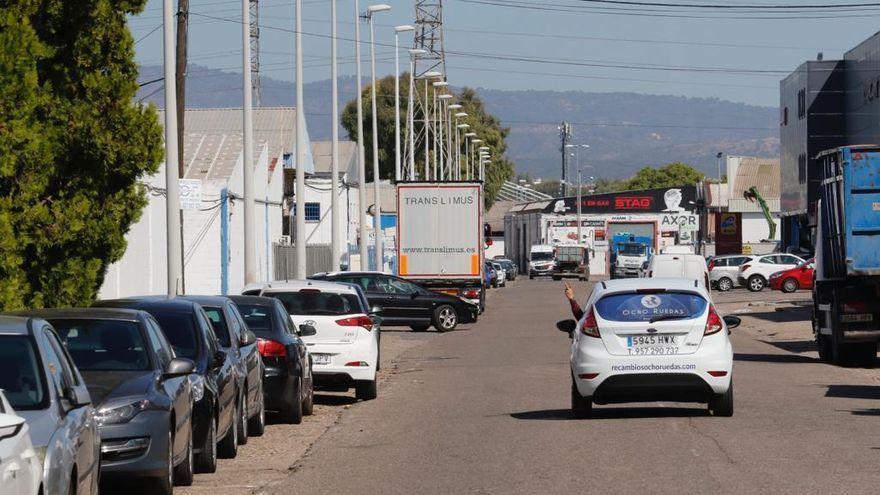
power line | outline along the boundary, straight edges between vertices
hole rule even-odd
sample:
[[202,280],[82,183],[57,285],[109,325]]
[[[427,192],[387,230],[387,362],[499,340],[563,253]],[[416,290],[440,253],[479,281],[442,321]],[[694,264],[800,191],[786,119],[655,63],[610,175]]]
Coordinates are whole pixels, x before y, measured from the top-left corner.
[[147,38],[155,32],[160,28],[163,27],[161,23],[154,27],[147,33],[140,38],[135,41],[134,44],[136,45]]
[[784,9],[789,10],[794,9],[801,10],[846,8],[865,7],[880,7],[880,3],[824,4],[794,5],[778,5],[759,4],[745,5],[711,4],[677,3],[657,2],[651,2],[628,0],[576,0],[585,3],[613,4],[620,5],[643,6],[668,7],[703,8],[704,9]]

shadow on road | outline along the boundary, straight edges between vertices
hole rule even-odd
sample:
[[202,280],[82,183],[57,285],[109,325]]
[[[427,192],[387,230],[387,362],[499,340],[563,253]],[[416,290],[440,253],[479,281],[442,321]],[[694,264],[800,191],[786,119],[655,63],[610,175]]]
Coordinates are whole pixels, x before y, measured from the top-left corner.
[[868,385],[829,385],[825,397],[844,398],[880,400],[880,386]]
[[734,353],[734,361],[755,362],[780,363],[814,363],[819,362],[818,359],[796,354],[768,354]]
[[[861,416],[880,416],[880,409],[864,409],[862,410],[854,410],[850,411],[852,415]],[[880,450],[880,448],[876,449]]]
[[781,341],[776,341],[762,340],[761,342],[771,345],[788,352],[799,354],[812,351],[816,351],[816,345],[814,340]]
[[782,323],[804,321],[811,321],[811,312],[809,308],[799,308],[785,309],[781,308],[778,310],[772,311],[745,313],[740,314],[740,316],[746,316],[760,320],[776,323]]
[[314,393],[314,404],[336,406],[341,406],[353,404],[357,402],[357,399],[352,395],[331,395]]
[[[608,408],[603,407],[595,408],[594,406],[590,420],[603,419],[626,419],[649,418],[680,417],[693,417],[708,416],[707,409],[695,407],[691,408],[669,407],[642,407],[622,408],[618,407]],[[509,414],[515,419],[524,420],[544,420],[548,421],[561,420],[574,420],[570,409],[548,409],[522,412]]]

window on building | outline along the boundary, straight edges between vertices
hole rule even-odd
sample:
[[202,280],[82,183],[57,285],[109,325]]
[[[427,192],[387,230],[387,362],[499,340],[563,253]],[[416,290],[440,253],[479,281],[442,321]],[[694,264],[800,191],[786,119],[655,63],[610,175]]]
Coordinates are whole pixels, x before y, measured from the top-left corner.
[[806,117],[806,93],[804,88],[798,92],[798,120],[802,119]]
[[807,163],[806,154],[801,153],[798,157],[798,183],[803,185],[806,181],[806,169]]
[[320,221],[320,203],[314,202],[306,202],[304,206],[305,214],[305,222],[316,222]]
[[788,123],[788,109],[789,108],[785,107],[782,109],[781,122],[781,126],[786,126]]

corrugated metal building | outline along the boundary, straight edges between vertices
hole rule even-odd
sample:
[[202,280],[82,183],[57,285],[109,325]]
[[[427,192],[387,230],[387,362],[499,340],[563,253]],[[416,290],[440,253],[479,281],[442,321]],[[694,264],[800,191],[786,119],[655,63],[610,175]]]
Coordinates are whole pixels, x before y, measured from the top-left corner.
[[754,186],[764,199],[777,226],[778,232],[780,205],[781,184],[780,173],[780,160],[771,158],[727,156],[728,192],[728,205],[727,211],[742,213],[742,243],[758,243],[769,239],[769,227],[760,205],[744,198],[744,193]]

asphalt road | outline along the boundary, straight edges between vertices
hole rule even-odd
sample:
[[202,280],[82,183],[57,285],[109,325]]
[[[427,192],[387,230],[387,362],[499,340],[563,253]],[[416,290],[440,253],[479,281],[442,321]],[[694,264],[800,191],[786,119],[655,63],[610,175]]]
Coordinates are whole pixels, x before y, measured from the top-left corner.
[[[818,363],[810,341],[804,294],[796,297],[739,291],[715,296],[721,313],[740,312],[745,324],[732,335],[735,351],[735,414],[731,419],[708,416],[702,405],[662,403],[596,407],[596,419],[573,420],[569,413],[568,339],[553,327],[556,320],[570,316],[560,282],[521,279],[507,288],[493,291],[489,309],[476,325],[428,339],[401,352],[376,401],[351,404],[282,476],[257,492],[318,494],[517,493],[877,493],[880,489],[880,373],[874,370],[840,368]],[[578,299],[585,300],[589,284],[577,284]]]

